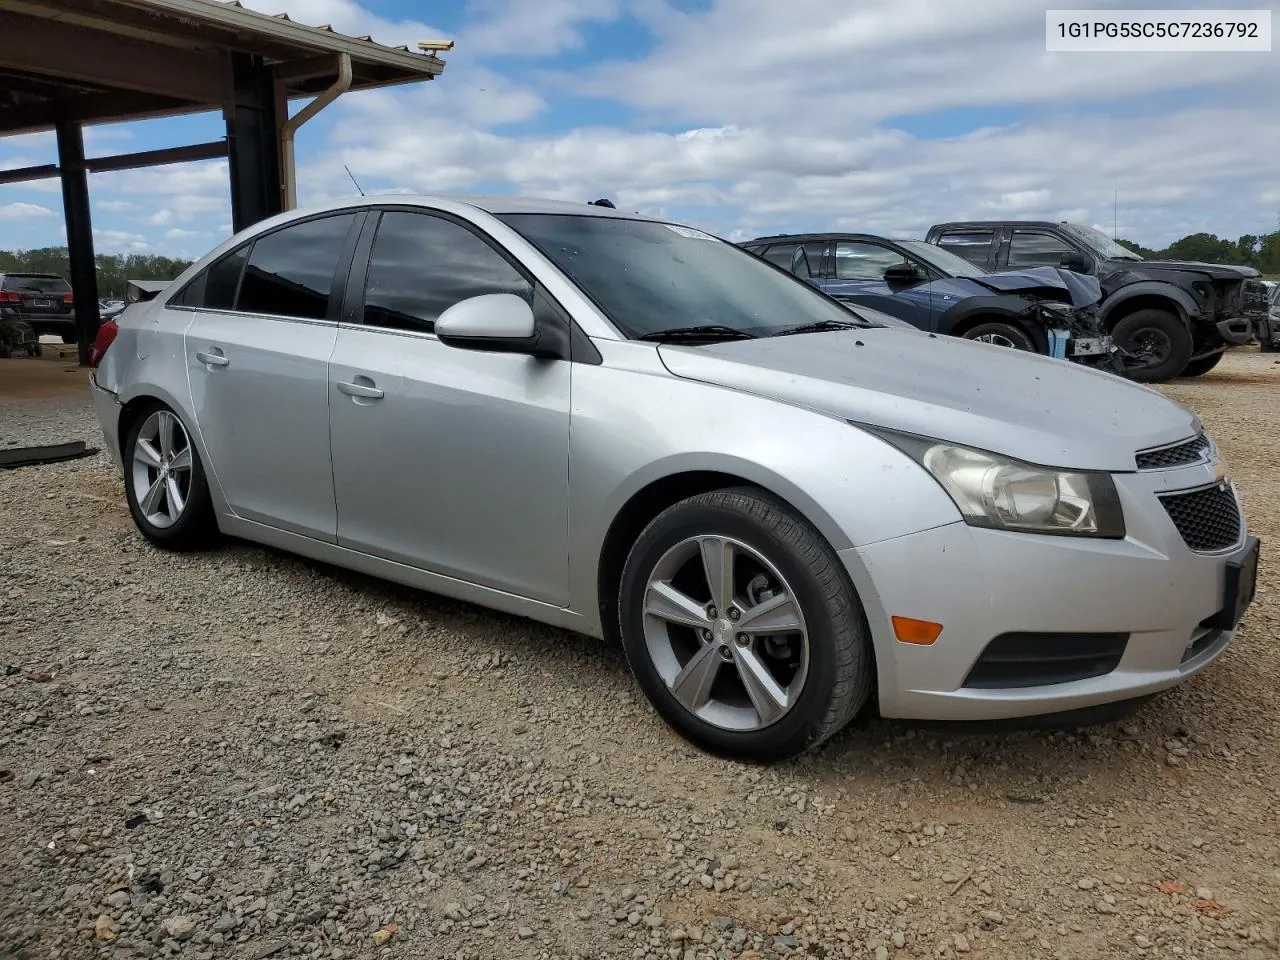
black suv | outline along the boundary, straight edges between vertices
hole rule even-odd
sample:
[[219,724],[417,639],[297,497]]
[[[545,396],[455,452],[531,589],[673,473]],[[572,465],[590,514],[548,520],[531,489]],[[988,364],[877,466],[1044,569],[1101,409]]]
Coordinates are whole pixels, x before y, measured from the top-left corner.
[[975,221],[938,224],[930,228],[925,239],[992,271],[1018,270],[1038,266],[1059,266],[1098,277],[1104,297],[1100,306],[1103,323],[1110,330],[1131,378],[1146,383],[1203,375],[1217,365],[1228,346],[1246,344],[1262,336],[1267,314],[1265,289],[1252,267],[1146,260],[1092,228],[1065,222],[1021,221]]
[[13,320],[24,321],[33,328],[35,335],[54,334],[61,336],[64,343],[75,343],[77,339],[72,290],[67,280],[55,274],[25,273],[0,273],[0,320]]

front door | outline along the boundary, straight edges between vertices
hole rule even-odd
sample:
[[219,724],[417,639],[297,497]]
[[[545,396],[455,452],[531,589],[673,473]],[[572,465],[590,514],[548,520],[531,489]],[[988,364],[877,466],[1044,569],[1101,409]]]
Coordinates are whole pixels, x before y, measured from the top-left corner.
[[241,517],[331,542],[336,538],[336,513],[330,459],[327,366],[337,338],[337,289],[345,280],[360,216],[348,213],[303,221],[262,236],[213,263],[202,282],[202,298],[184,339],[195,417],[215,475],[232,511]]
[[515,293],[535,303],[535,287],[525,275],[472,227],[442,215],[389,209],[375,225],[361,308],[341,326],[330,369],[329,398],[339,543],[352,549],[556,605],[568,604],[568,461],[571,363],[460,349],[441,344],[432,333],[435,318],[453,303],[484,293]]
[[910,262],[902,253],[890,247],[866,241],[837,241],[834,246],[834,276],[820,282],[820,287],[829,295],[894,316],[924,330],[933,330],[930,284],[923,270],[918,281],[903,283],[891,283],[885,279],[885,270],[909,266]]

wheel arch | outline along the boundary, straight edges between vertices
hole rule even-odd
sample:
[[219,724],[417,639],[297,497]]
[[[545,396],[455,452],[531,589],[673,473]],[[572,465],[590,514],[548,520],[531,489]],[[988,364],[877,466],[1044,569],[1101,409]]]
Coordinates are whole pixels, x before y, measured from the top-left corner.
[[736,487],[752,487],[775,499],[808,521],[835,552],[848,545],[834,520],[811,501],[802,506],[796,503],[803,498],[793,491],[790,495],[783,492],[787,485],[784,481],[771,483],[771,478],[752,478],[749,474],[756,471],[736,470],[727,464],[713,468],[681,469],[650,479],[629,495],[616,512],[606,532],[598,554],[596,577],[596,593],[603,637],[610,642],[618,642],[617,594],[628,552],[643,529],[665,509],[689,497],[715,490]]
[[1199,315],[1199,307],[1191,296],[1184,291],[1171,285],[1152,281],[1132,284],[1104,299],[1100,309],[1102,325],[1108,330],[1112,330],[1117,323],[1125,317],[1140,310],[1153,309],[1172,314],[1188,327]]
[[1048,340],[1042,325],[1027,322],[1025,318],[1032,305],[1023,297],[1000,297],[970,298],[976,302],[963,302],[942,315],[939,322],[939,333],[959,337],[983,323],[1001,323],[1014,326],[1023,331],[1037,346],[1040,352],[1048,352]]
[[215,515],[220,516],[227,510],[226,501],[213,464],[205,446],[203,437],[194,418],[183,404],[159,384],[151,383],[142,383],[131,386],[127,394],[119,394],[120,407],[117,416],[117,441],[123,462],[128,431],[146,409],[154,405],[161,405],[172,411],[181,421],[199,456],[215,510]]

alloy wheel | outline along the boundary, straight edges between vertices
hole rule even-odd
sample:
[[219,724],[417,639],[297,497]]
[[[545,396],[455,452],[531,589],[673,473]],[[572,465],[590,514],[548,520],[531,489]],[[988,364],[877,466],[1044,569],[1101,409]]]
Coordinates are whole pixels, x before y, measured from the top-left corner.
[[1141,329],[1134,335],[1123,351],[1125,366],[1130,369],[1138,369],[1160,366],[1169,358],[1173,348],[1171,340],[1165,332],[1156,328]]
[[775,724],[795,706],[809,673],[809,634],[797,597],[776,568],[760,552],[740,541],[720,536],[699,536],[684,540],[666,551],[647,578],[643,610],[644,638],[651,662],[674,698],[694,716],[719,728],[732,731],[755,731]]
[[132,466],[133,491],[141,513],[152,526],[163,529],[170,527],[180,519],[187,505],[191,489],[193,452],[189,436],[179,419],[169,410],[156,410],[144,421],[134,444]]
[[1017,348],[1017,345],[1008,337],[1000,334],[992,333],[987,333],[974,338],[978,342],[982,342],[1009,348]]

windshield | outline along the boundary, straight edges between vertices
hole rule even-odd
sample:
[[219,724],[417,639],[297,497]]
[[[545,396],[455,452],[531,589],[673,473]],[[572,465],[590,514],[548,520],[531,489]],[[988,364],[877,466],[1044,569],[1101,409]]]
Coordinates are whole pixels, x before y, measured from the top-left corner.
[[934,268],[952,277],[978,278],[988,275],[988,271],[937,245],[918,240],[895,241],[897,245]]
[[1072,223],[1063,223],[1062,227],[1068,232],[1080,239],[1096,254],[1103,259],[1120,259],[1140,261],[1144,258],[1109,238],[1102,232],[1096,229]]
[[735,245],[690,228],[651,221],[567,214],[509,214],[498,217],[539,249],[585,293],[628,338],[635,339],[677,329],[713,325],[755,336],[770,336],[803,324],[853,324],[877,326],[813,287]]

